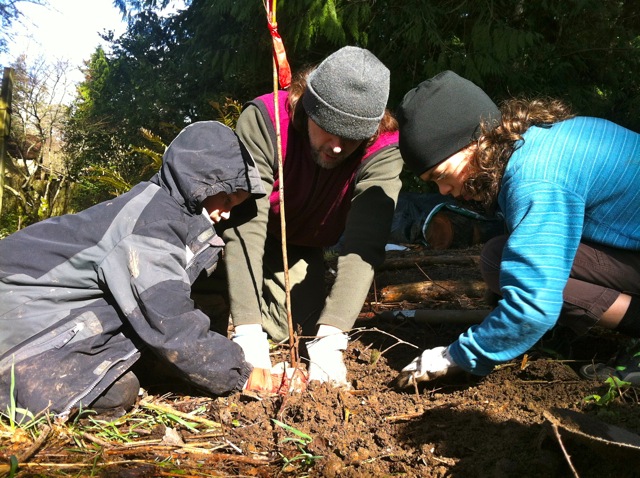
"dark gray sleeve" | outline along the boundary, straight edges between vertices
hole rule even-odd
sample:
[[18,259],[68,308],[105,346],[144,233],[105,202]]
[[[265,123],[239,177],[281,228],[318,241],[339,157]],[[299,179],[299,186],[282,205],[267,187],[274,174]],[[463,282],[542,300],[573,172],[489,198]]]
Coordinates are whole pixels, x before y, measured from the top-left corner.
[[148,226],[162,231],[163,239],[156,238],[161,234],[132,234],[121,241],[107,256],[100,267],[100,273],[129,324],[137,335],[155,355],[183,374],[184,378],[208,393],[218,395],[241,389],[253,368],[245,361],[241,348],[225,337],[209,330],[210,322],[208,317],[196,308],[190,297],[191,287],[186,271],[186,250],[178,245],[178,231],[174,231],[175,237],[171,241],[172,225],[169,221]]

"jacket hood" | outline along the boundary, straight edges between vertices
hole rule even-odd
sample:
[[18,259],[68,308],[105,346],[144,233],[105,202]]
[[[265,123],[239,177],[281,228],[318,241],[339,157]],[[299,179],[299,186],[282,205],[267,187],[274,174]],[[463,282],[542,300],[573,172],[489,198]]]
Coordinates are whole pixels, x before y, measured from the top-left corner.
[[162,168],[151,180],[165,189],[177,202],[187,208],[190,213],[198,214],[201,210],[201,203],[208,197],[223,191],[229,194],[241,189],[251,193],[255,197],[265,196],[265,192],[253,158],[232,129],[216,121],[204,121],[194,123],[184,128],[171,143],[164,154]]

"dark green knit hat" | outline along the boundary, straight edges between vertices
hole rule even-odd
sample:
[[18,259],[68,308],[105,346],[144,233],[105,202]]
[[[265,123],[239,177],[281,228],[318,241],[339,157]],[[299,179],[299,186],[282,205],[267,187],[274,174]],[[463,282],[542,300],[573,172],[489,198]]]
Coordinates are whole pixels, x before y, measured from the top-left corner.
[[409,168],[418,176],[437,165],[475,140],[481,122],[498,122],[501,117],[499,109],[483,90],[470,81],[462,78],[452,71],[445,71],[423,82],[406,94],[399,108],[398,119],[400,126],[399,146],[402,157]]
[[375,133],[384,114],[389,95],[390,79],[390,72],[372,53],[365,49],[351,46],[346,46],[329,56],[309,75],[305,92],[302,99],[304,109],[308,116],[323,130],[346,139],[362,140],[372,137]]

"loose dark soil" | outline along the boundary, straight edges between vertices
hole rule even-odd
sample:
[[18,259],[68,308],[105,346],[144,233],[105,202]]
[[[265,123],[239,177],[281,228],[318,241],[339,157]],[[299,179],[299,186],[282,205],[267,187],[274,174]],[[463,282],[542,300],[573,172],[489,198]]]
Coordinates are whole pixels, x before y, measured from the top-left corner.
[[[424,302],[376,303],[377,291],[387,285],[425,280],[480,279],[475,266],[445,264],[380,270],[370,297],[355,328],[346,356],[352,390],[346,392],[315,383],[299,394],[258,399],[239,394],[215,399],[199,397],[191,393],[146,398],[183,413],[204,408],[198,415],[221,424],[214,432],[194,432],[176,422],[171,424],[182,442],[168,443],[164,424],[144,433],[136,431],[135,413],[118,419],[113,427],[129,433],[130,444],[106,438],[95,440],[95,434],[60,432],[58,426],[15,476],[266,476],[359,477],[396,476],[421,477],[640,477],[640,446],[616,446],[607,444],[606,423],[640,435],[640,411],[637,388],[620,389],[607,406],[598,406],[583,399],[594,394],[603,395],[610,389],[606,384],[580,379],[577,368],[593,360],[606,360],[627,340],[617,334],[598,330],[569,343],[563,331],[550,334],[527,355],[502,366],[484,379],[463,374],[404,391],[395,390],[390,384],[400,369],[425,348],[451,343],[469,324],[434,323],[377,314],[388,309],[434,309],[468,310],[489,308],[484,298],[459,296]],[[5,464],[29,447],[34,439],[4,438],[0,443],[0,457]],[[591,421],[587,435],[563,421],[562,410],[574,410]],[[406,252],[389,254],[389,258],[419,258],[437,253],[416,249]],[[459,255],[478,255],[477,248],[454,251]],[[589,437],[595,431],[606,437],[598,441]],[[55,468],[54,463],[70,465],[71,469]],[[292,427],[288,431],[272,419]],[[76,428],[89,420],[77,419]]]

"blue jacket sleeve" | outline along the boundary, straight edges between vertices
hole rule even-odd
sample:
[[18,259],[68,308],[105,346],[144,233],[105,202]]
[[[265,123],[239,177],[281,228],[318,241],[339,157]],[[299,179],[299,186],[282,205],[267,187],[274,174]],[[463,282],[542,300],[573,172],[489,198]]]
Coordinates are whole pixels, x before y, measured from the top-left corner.
[[455,362],[467,371],[479,375],[485,375],[492,371],[495,365],[511,360],[527,351],[556,323],[562,306],[563,293],[581,237],[585,208],[584,199],[577,194],[551,182],[539,181],[519,182],[516,188],[504,183],[500,196],[507,226],[510,233],[504,249],[500,272],[500,285],[502,297],[497,306],[481,323],[468,329],[450,347],[450,352]]

